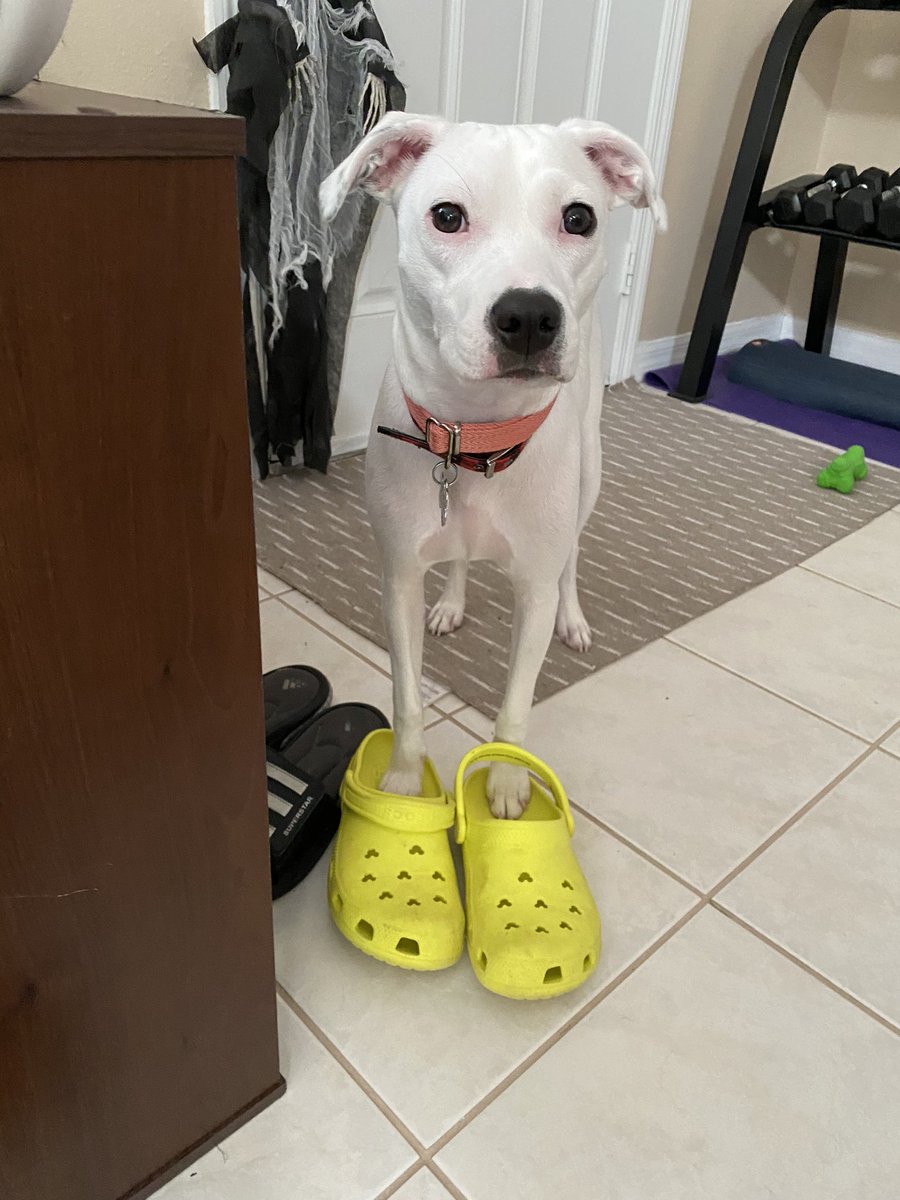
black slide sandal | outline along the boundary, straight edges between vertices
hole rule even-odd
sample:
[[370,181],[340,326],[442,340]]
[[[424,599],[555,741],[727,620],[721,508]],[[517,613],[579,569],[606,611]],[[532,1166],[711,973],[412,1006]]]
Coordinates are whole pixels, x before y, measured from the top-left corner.
[[277,899],[295,887],[312,869],[324,853],[336,833],[340,820],[340,785],[352,758],[363,739],[373,730],[391,727],[383,713],[367,704],[345,703],[318,713],[291,736],[279,750],[267,749],[269,835],[273,898]]
[[277,749],[279,745],[329,703],[331,696],[331,686],[326,677],[318,670],[309,666],[283,666],[263,674],[263,688],[265,719],[265,733],[267,746]]

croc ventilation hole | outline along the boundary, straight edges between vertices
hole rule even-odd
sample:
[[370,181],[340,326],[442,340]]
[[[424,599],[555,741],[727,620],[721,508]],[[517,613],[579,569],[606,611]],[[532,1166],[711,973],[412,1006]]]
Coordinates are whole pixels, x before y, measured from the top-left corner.
[[372,925],[367,921],[361,918],[357,923],[356,930],[359,935],[365,939],[371,941],[374,936],[374,930]]
[[419,945],[417,941],[407,937],[403,937],[396,943],[396,950],[400,953],[413,957],[418,957],[420,953]]
[[444,877],[441,872],[436,870],[433,874],[432,878],[437,881],[444,881]]
[[549,932],[545,927],[539,926],[535,928],[535,933],[541,933],[548,934]]
[[334,903],[336,908],[338,912],[342,911],[343,907],[343,899],[339,893],[335,893],[334,898]]
[[573,904],[569,909],[570,913],[576,914],[577,915],[581,915],[581,910],[577,906]]
[[506,907],[512,907],[512,902],[508,899],[502,898],[497,905],[498,909]]
[[547,903],[541,899],[538,899],[535,903],[535,908],[540,908],[547,909]]
[[424,851],[423,848],[417,845],[413,845],[415,846],[410,847],[409,853],[412,855],[424,855]]
[[516,929],[520,928],[518,924],[514,922],[509,922],[505,927],[506,930]]
[[561,981],[562,979],[562,971],[560,966],[554,966],[547,969],[545,972],[543,980],[544,984],[548,984]]
[[567,880],[562,881],[562,888],[570,890],[574,890],[573,884]]
[[486,970],[487,966],[487,955],[483,950],[479,956],[479,965],[482,971]]
[[446,904],[447,902],[445,898],[441,895],[435,895],[433,898],[435,903],[442,903]]
[[366,852],[365,857],[367,859],[380,857],[378,851],[374,849],[371,849]]
[[592,954],[588,954],[585,958],[583,964],[583,971],[587,972],[593,969],[594,965],[594,958]]
[[522,872],[518,877],[518,882],[534,882],[530,874],[526,872]]
[[362,877],[362,882],[372,882],[376,880],[375,876],[371,874],[367,874]]
[[420,906],[420,901],[414,898],[412,898],[407,901],[407,906]]
[[411,880],[412,877],[409,872],[404,870],[399,873],[397,877],[398,880],[404,880],[402,879]]
[[560,924],[560,928],[567,930],[572,931],[572,926],[563,920]]
[[380,900],[391,899],[393,898],[393,894],[388,891],[383,891],[379,897]]

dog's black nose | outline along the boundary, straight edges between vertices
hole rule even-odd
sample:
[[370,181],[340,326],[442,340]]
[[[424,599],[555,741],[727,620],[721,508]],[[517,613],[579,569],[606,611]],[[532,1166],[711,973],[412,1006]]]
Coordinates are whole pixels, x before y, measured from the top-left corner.
[[489,321],[497,339],[503,347],[524,358],[530,357],[550,347],[559,333],[563,318],[562,310],[558,302],[543,289],[512,289],[502,294],[490,310]]

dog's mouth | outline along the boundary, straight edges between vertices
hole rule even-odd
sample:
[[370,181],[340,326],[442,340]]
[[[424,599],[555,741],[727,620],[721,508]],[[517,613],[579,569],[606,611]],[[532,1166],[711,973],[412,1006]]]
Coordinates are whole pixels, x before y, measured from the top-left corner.
[[550,354],[527,360],[520,357],[498,356],[496,378],[521,381],[553,380],[564,383],[560,360],[556,354]]
[[549,372],[536,367],[524,366],[520,367],[507,369],[501,372],[498,377],[503,379],[530,380],[541,378],[547,378],[550,374]]

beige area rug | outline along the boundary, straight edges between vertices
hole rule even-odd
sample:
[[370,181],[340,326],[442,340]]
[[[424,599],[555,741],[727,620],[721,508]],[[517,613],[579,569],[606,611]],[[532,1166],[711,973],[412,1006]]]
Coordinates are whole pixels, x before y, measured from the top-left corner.
[[[702,406],[692,406],[646,391],[633,381],[608,391],[602,419],[604,478],[600,501],[581,538],[580,596],[594,634],[593,649],[581,656],[553,640],[537,686],[536,699],[543,699],[754,586],[786,570],[900,502],[900,472],[878,465],[850,497],[815,487],[815,474],[834,452],[763,425],[750,424]],[[274,477],[255,487],[258,559],[266,569],[315,601],[336,618],[384,647],[377,557],[364,503],[364,456],[334,461],[327,477],[305,470]],[[482,712],[495,716],[505,683],[511,620],[511,589],[504,575],[489,563],[475,563],[471,567],[466,620],[461,630],[439,640],[426,634],[425,672]],[[432,571],[425,587],[429,606],[439,598],[445,571]]]

